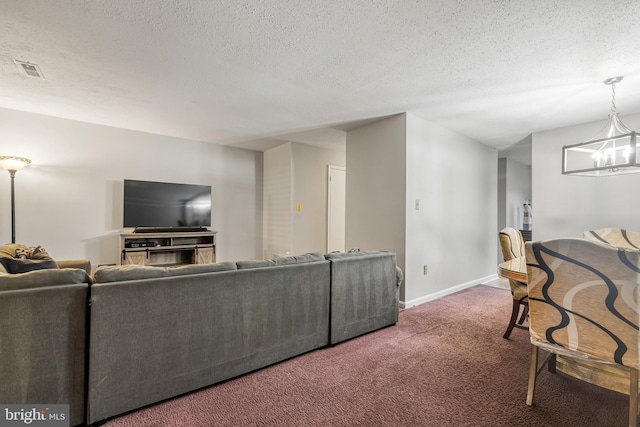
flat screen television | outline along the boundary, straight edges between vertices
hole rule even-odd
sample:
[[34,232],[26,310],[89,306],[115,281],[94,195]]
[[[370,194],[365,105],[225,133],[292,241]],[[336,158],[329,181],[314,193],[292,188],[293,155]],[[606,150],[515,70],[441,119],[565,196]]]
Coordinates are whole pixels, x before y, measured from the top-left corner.
[[124,179],[124,190],[123,226],[139,229],[167,229],[175,227],[181,227],[181,229],[197,229],[211,226],[211,186],[134,180]]

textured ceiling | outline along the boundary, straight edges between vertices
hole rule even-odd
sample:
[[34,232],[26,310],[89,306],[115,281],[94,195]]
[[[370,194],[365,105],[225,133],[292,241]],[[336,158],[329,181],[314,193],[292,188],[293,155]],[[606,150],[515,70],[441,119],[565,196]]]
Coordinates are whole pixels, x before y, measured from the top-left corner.
[[[512,146],[534,131],[606,118],[610,107],[611,90],[601,82],[612,75],[626,76],[617,87],[616,104],[621,115],[640,112],[639,0],[535,0],[324,0],[320,1],[250,0],[5,0],[0,2],[0,107],[149,132],[260,150],[284,139],[336,147],[344,145],[344,131],[362,121],[407,111],[494,147]],[[39,64],[46,79],[29,78],[18,70],[14,59]]]

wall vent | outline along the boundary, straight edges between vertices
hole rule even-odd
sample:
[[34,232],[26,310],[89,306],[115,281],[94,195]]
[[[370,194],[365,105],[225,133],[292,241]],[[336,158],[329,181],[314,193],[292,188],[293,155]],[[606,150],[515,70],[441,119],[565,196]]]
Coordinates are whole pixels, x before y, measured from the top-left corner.
[[28,76],[37,78],[44,79],[44,76],[40,68],[37,64],[33,64],[31,63],[18,60],[13,60],[21,71]]

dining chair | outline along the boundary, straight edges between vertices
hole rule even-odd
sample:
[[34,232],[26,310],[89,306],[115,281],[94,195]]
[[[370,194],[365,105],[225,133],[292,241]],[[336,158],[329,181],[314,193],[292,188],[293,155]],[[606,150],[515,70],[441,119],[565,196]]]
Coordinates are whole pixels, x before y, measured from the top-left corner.
[[[527,284],[509,278],[509,284],[513,299],[512,312],[509,324],[503,338],[508,339],[514,327],[521,329],[528,330],[528,327],[523,324],[527,317],[528,311],[528,299]],[[504,261],[508,261],[512,259],[524,256],[524,241],[520,231],[510,227],[505,227],[499,233],[499,239],[502,250]]]
[[[555,372],[556,355],[620,366],[629,373],[629,426],[638,426],[638,394],[640,295],[640,251],[617,248],[610,245],[579,238],[561,238],[557,239],[526,243],[525,248],[529,297],[529,331],[532,344],[527,397],[526,402],[530,407],[533,403],[536,380],[544,365],[548,364],[549,371]],[[550,353],[539,366],[539,348]]]
[[583,237],[589,240],[602,242],[621,248],[640,250],[640,233],[618,228],[600,228],[602,229],[591,230],[583,232]]

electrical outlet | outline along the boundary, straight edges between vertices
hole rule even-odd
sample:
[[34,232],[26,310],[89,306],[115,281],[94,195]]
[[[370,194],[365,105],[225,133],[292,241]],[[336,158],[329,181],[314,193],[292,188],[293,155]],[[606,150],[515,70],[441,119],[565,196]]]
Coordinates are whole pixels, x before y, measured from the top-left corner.
[[415,210],[419,210],[420,208],[420,202],[419,200],[415,200]]
[[427,275],[427,265],[424,265],[423,268],[423,274],[426,275]]

